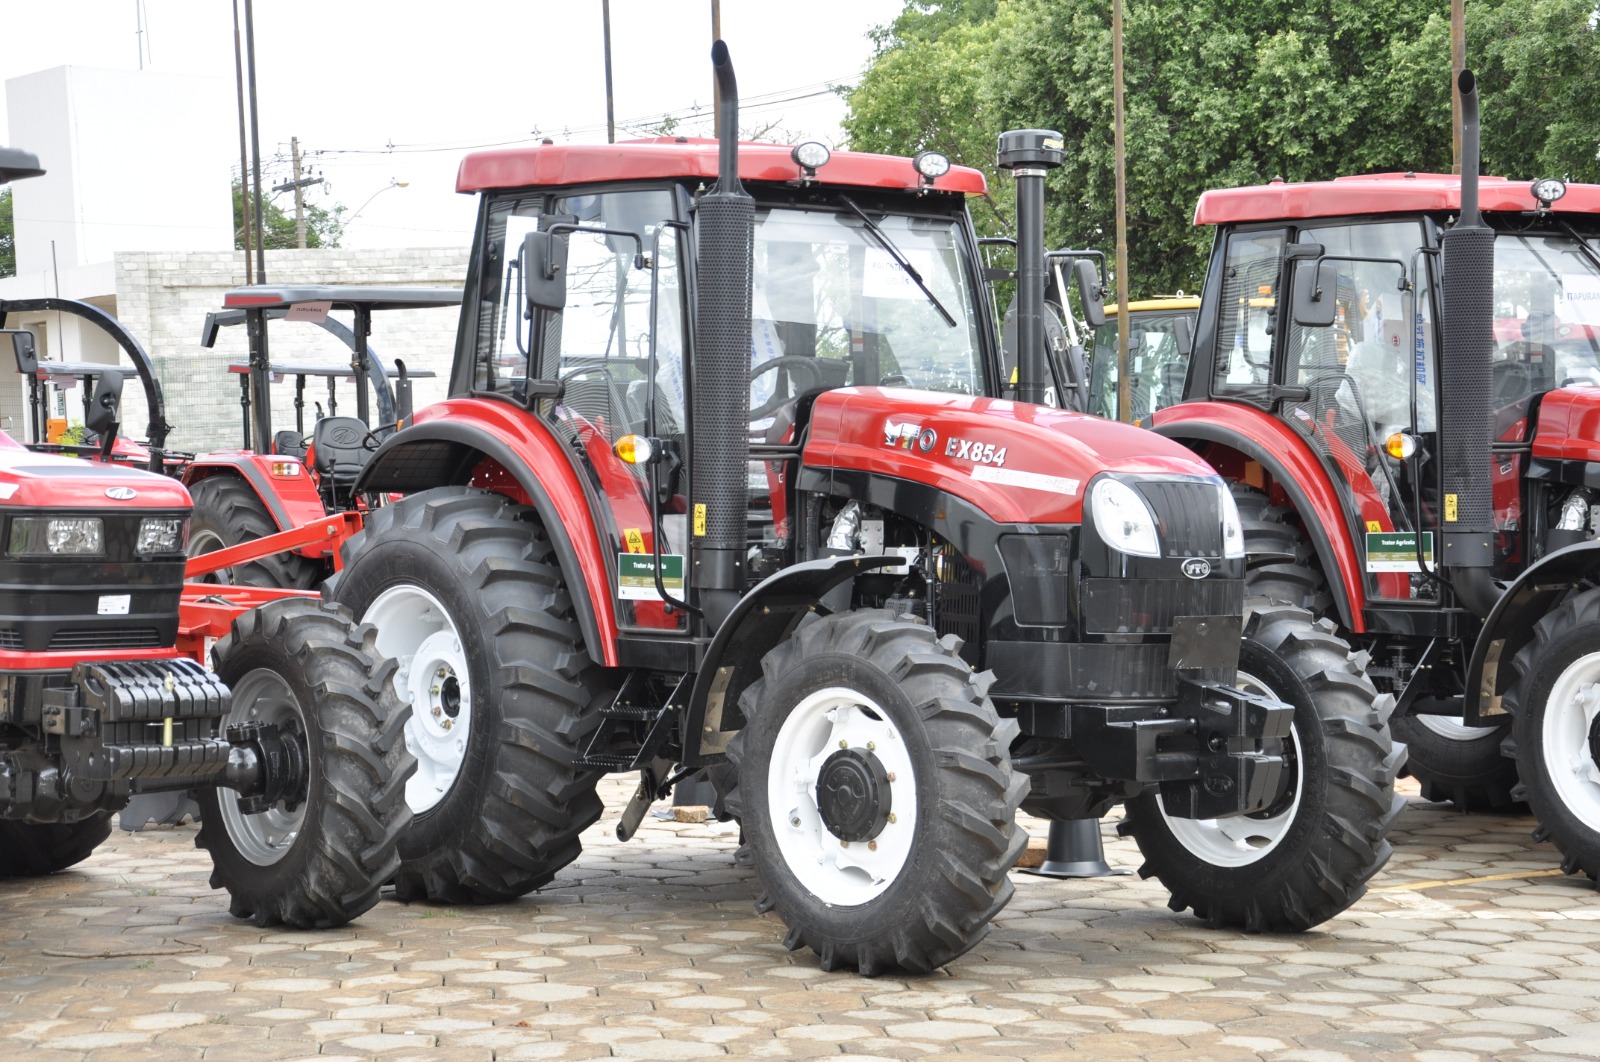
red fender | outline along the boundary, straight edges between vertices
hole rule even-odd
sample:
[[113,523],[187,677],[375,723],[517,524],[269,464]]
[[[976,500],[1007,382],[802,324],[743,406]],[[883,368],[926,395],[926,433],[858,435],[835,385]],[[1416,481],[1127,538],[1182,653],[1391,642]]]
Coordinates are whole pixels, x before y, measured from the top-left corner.
[[[298,458],[287,455],[261,455],[247,450],[223,450],[202,455],[183,470],[182,481],[189,488],[202,479],[219,474],[238,476],[256,492],[280,531],[286,531],[322,519],[328,515],[308,469]],[[323,558],[331,555],[329,548],[325,545],[304,547],[295,551],[309,557]]]

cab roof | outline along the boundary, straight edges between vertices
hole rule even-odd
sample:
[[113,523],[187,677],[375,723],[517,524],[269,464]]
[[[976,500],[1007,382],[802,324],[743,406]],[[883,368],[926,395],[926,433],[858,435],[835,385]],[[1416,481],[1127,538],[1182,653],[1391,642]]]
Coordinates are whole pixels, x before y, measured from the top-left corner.
[[[603,145],[549,144],[475,152],[464,158],[458,170],[457,192],[472,193],[491,189],[570,185],[597,182],[678,178],[712,181],[718,176],[719,146],[716,140],[662,137]],[[817,170],[815,179],[818,184],[889,189],[916,190],[921,182],[910,158],[836,150],[828,162]],[[790,158],[791,146],[766,143],[741,143],[739,147],[739,177],[746,182],[794,182],[801,179],[801,167]],[[949,172],[932,183],[935,190],[973,195],[985,194],[987,184],[981,171],[953,164]]]
[[[1343,177],[1329,181],[1294,183],[1275,181],[1265,185],[1209,190],[1202,194],[1195,210],[1195,225],[1392,213],[1454,212],[1460,209],[1460,176],[1448,174],[1386,173]],[[1487,176],[1480,178],[1480,209],[1485,212],[1528,212],[1539,206],[1531,193],[1532,182]],[[1600,213],[1600,185],[1568,183],[1566,195],[1551,208],[1557,213]]]

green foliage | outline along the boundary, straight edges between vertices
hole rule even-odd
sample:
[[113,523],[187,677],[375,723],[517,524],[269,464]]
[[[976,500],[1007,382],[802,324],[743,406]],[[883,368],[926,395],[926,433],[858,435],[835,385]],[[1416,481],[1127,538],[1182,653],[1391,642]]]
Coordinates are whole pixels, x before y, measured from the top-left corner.
[[[305,210],[306,244],[308,248],[337,248],[342,235],[345,207],[339,203],[330,210],[307,202]],[[296,225],[292,207],[287,211],[268,198],[264,201],[263,236],[266,250],[297,248]],[[234,249],[243,249],[244,241],[242,194],[242,183],[235,179],[232,186],[233,219],[235,224]]]
[[[1197,199],[1206,188],[1398,170],[1450,172],[1452,152],[1448,13],[1444,5],[1398,0],[1194,0],[1182,5],[1124,0],[1125,124],[1131,297],[1197,288],[1211,236],[1190,224]],[[875,34],[879,54],[858,87],[848,93],[847,131],[855,149],[906,154],[933,147],[990,173],[994,212],[976,211],[981,229],[1003,231],[1012,195],[1009,176],[994,177],[993,148],[999,131],[1022,127],[1058,128],[1068,144],[1066,162],[1049,180],[1048,244],[1113,250],[1115,227],[1111,5],[1098,0],[912,0],[892,26]],[[1483,171],[1525,178],[1552,175],[1600,181],[1600,36],[1591,26],[1591,0],[1476,0],[1466,5],[1468,65],[1478,74],[1483,115]]]
[[13,192],[7,188],[0,190],[0,278],[16,276],[16,259]]

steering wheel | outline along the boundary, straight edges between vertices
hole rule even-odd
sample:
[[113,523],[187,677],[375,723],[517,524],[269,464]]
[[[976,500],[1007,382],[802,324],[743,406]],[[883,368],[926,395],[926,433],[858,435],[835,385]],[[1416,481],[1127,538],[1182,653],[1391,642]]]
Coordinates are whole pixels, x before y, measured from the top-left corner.
[[782,355],[771,359],[753,368],[750,377],[752,383],[761,375],[786,369],[790,371],[792,390],[787,394],[775,387],[773,396],[759,406],[751,409],[748,415],[752,421],[764,418],[809,389],[821,387],[825,379],[815,357],[798,355]]
[[1531,392],[1534,387],[1533,371],[1529,365],[1519,360],[1509,360],[1494,362],[1492,373],[1492,395],[1497,406],[1503,406]]

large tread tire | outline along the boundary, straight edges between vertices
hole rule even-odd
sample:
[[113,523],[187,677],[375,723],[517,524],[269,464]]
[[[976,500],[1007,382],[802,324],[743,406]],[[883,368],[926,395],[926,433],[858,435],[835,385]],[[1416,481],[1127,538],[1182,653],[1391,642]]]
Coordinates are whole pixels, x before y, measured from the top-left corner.
[[[953,636],[941,639],[923,623],[883,610],[861,610],[808,620],[762,659],[762,675],[740,698],[747,723],[727,749],[738,779],[724,801],[731,816],[739,820],[763,889],[757,910],[775,911],[787,926],[786,947],[814,949],[824,970],[855,969],[870,977],[895,969],[923,974],[953,961],[976,944],[1014,891],[1008,876],[1028,839],[1014,821],[1029,780],[1010,765],[1009,748],[1019,729],[1014,719],[1001,720],[986,694],[990,676],[973,674]],[[818,782],[842,753],[841,742],[884,769],[877,787],[825,786],[832,791],[871,796],[832,805],[837,820],[840,807],[874,807],[894,818],[865,828],[847,846],[823,817]]]
[[1582,874],[1600,883],[1600,589],[1590,589],[1572,597],[1534,624],[1534,637],[1513,659],[1514,680],[1503,701],[1514,720],[1508,745],[1517,758],[1521,782],[1514,796],[1527,801],[1539,822],[1533,838],[1550,841],[1562,855],[1561,868],[1566,874]]
[[1403,741],[1411,752],[1406,772],[1417,779],[1423,799],[1433,802],[1451,802],[1462,812],[1510,812],[1518,810],[1519,797],[1514,796],[1519,782],[1517,761],[1503,750],[1507,731],[1505,727],[1467,727],[1451,717],[1407,715],[1394,718],[1392,728],[1397,740]]
[[1250,932],[1304,931],[1340,913],[1364,895],[1367,883],[1392,854],[1387,834],[1406,803],[1393,789],[1406,749],[1392,741],[1386,725],[1394,698],[1378,694],[1329,620],[1316,620],[1302,608],[1253,600],[1249,602],[1240,662],[1241,683],[1291,704],[1294,709],[1289,786],[1272,808],[1249,817],[1201,821],[1167,817],[1155,790],[1130,801],[1120,832],[1133,835],[1145,859],[1139,875],[1158,878],[1171,894],[1169,905],[1175,912],[1189,908],[1211,927],[1235,927]]
[[[193,557],[281,532],[253,487],[234,474],[220,473],[203,478],[190,487],[193,507],[190,523],[189,557]],[[322,580],[327,567],[321,562],[294,552],[281,552],[218,572],[209,578],[232,585],[309,590]]]
[[[364,528],[345,548],[343,569],[324,591],[379,628],[378,647],[400,661],[395,684],[414,709],[406,740],[424,763],[406,796],[416,816],[400,842],[401,865],[394,882],[398,899],[481,904],[510,901],[546,884],[581,853],[580,835],[604,810],[595,788],[601,773],[576,766],[598,726],[607,693],[602,672],[585,652],[580,629],[547,533],[533,510],[498,495],[464,487],[444,487],[409,496],[369,514]],[[428,639],[443,631],[450,650],[436,655]],[[435,690],[454,682],[455,701],[442,702]],[[413,624],[410,610],[427,620],[427,626]],[[449,673],[442,683],[429,678],[441,669]]]
[[235,791],[215,785],[198,791],[202,823],[195,843],[214,859],[210,886],[230,892],[230,913],[257,925],[325,928],[343,925],[371,909],[399,864],[398,841],[410,818],[403,787],[415,764],[402,739],[409,708],[392,695],[393,662],[377,653],[373,628],[355,626],[347,609],[309,598],[286,598],[241,614],[214,650],[217,672],[234,694],[227,723],[269,722],[294,735],[306,762],[307,785],[259,814],[243,814]]
[[[1461,810],[1508,810],[1515,802],[1511,792],[1517,781],[1515,763],[1500,752],[1501,729],[1434,727],[1405,715],[1390,721],[1395,739],[1410,750],[1403,772],[1416,778],[1425,800],[1454,802]],[[1301,530],[1287,521],[1285,509],[1270,505],[1263,491],[1236,482],[1230,485],[1240,513],[1247,557],[1253,558],[1245,576],[1248,596],[1299,606],[1317,617],[1338,621],[1331,594],[1312,547]]]
[[0,879],[28,878],[45,876],[70,867],[86,859],[111,833],[112,812],[97,812],[77,822],[45,824],[0,820]]

